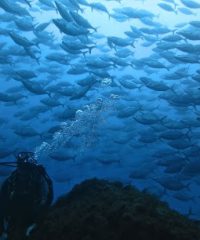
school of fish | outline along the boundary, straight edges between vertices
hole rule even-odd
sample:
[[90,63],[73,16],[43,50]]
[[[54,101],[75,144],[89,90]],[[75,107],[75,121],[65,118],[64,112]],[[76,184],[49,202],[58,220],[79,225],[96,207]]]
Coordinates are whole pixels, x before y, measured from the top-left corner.
[[[146,0],[104,0],[100,2],[89,0],[0,0],[0,82],[0,161],[13,160],[16,152],[21,150],[36,151],[40,162],[45,165],[55,183],[57,195],[69,189],[76,183],[91,177],[98,177],[130,183],[144,190],[157,195],[163,200],[168,202],[172,207],[193,218],[200,218],[200,144],[200,39],[200,2],[196,0],[160,0],[156,1]],[[0,167],[1,179],[6,178],[12,169]]]

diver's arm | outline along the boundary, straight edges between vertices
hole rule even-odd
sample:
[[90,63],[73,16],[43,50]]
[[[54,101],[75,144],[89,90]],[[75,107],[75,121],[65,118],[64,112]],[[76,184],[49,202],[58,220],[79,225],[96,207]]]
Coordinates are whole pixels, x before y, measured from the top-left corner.
[[42,165],[38,165],[37,167],[38,167],[42,175],[46,181],[48,185],[49,190],[48,193],[46,204],[49,205],[50,205],[53,199],[53,184],[51,179],[48,175],[45,169]]
[[46,172],[46,170],[44,175],[43,175],[48,185],[49,189],[46,203],[48,205],[50,205],[53,200],[53,185],[52,181]]
[[[0,237],[2,235],[5,229],[4,228],[4,213],[3,208],[1,205],[0,210]],[[1,204],[2,206],[2,201],[1,200],[2,200],[0,196],[0,206]]]
[[4,226],[5,214],[5,210],[6,198],[5,200],[6,191],[5,193],[7,186],[7,182],[4,182],[2,186],[1,185],[0,194],[0,236],[2,235],[5,230]]

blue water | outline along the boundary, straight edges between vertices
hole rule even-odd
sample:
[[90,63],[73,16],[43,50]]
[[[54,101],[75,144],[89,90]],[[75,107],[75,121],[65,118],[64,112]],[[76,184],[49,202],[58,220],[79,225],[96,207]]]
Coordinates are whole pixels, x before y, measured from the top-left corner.
[[[43,164],[54,182],[55,198],[68,191],[77,183],[89,178],[96,177],[112,180],[119,180],[127,184],[132,184],[143,190],[155,194],[173,208],[195,219],[200,219],[199,197],[200,171],[199,155],[200,151],[199,137],[200,133],[199,87],[200,77],[199,65],[200,41],[200,4],[196,1],[175,0],[170,1],[164,0],[141,0],[102,1],[95,5],[93,1],[67,0],[51,1],[37,0],[27,1],[17,0],[15,6],[7,9],[0,3],[1,32],[0,41],[1,88],[0,93],[0,161],[14,161],[16,151],[33,151],[39,163]],[[0,171],[2,182],[13,169],[2,167]],[[58,6],[62,6],[69,15],[70,20],[64,19]],[[11,6],[11,2],[3,0]],[[83,17],[77,19],[76,15]]]

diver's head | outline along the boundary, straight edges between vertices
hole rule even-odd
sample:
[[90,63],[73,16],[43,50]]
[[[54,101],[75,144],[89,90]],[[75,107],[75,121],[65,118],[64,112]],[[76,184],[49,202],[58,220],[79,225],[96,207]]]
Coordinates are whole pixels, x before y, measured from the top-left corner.
[[16,155],[17,164],[19,165],[24,163],[28,163],[37,164],[37,161],[36,160],[33,152],[19,152],[17,156]]

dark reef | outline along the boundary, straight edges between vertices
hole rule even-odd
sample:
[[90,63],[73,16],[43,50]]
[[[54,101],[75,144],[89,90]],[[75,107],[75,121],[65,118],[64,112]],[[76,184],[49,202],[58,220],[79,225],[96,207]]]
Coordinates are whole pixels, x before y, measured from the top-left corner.
[[103,180],[92,179],[87,180],[80,184],[75,186],[70,193],[58,199],[45,218],[32,233],[28,239],[33,240],[200,240],[200,228],[198,223],[190,220],[169,208],[166,203],[162,202],[155,197],[137,190],[131,186],[125,186],[118,182],[110,182]]

